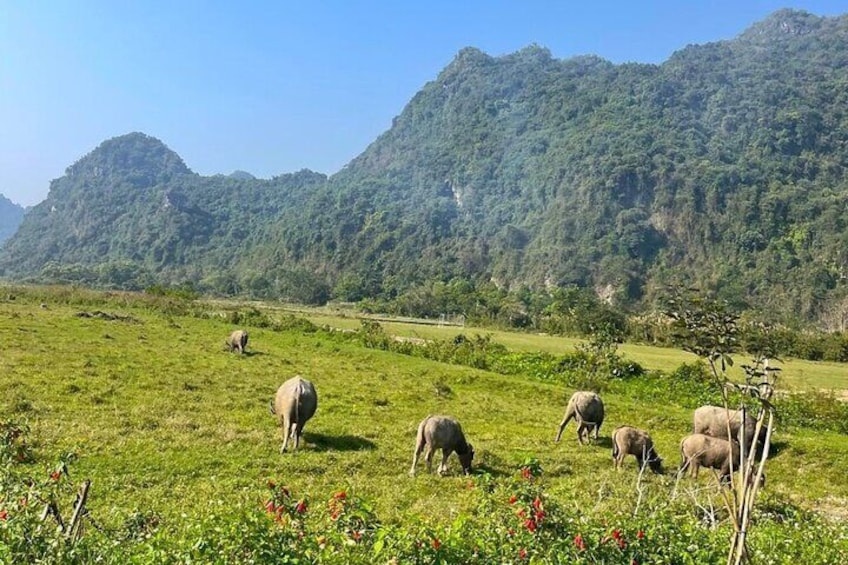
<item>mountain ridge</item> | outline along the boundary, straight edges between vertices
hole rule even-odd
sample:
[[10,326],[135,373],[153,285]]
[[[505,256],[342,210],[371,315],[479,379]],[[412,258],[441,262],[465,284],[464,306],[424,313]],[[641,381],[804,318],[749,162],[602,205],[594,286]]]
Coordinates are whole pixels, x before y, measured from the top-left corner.
[[24,217],[25,209],[21,206],[13,202],[2,194],[0,194],[0,244],[13,235],[17,230]]
[[[474,48],[463,48],[440,73],[417,92],[389,128],[340,171],[330,177],[306,171],[265,181],[243,175],[202,177],[145,134],[128,134],[124,155],[84,157],[51,185],[50,206],[37,206],[2,252],[0,264],[10,276],[38,276],[46,265],[127,261],[166,281],[191,280],[212,291],[281,297],[295,286],[310,287],[310,296],[354,300],[372,296],[393,297],[434,281],[461,279],[518,290],[524,286],[540,290],[572,284],[600,290],[626,305],[649,303],[663,285],[681,280],[713,289],[743,305],[810,319],[847,292],[842,273],[848,271],[848,227],[838,214],[848,192],[848,132],[844,72],[848,50],[848,17],[825,18],[783,9],[729,40],[684,47],[659,65],[632,63],[616,65],[592,55],[558,59],[536,44],[496,58]],[[81,196],[103,193],[109,205],[86,216]],[[50,208],[72,213],[68,222],[47,221]],[[108,218],[119,227],[106,231],[100,218]]]

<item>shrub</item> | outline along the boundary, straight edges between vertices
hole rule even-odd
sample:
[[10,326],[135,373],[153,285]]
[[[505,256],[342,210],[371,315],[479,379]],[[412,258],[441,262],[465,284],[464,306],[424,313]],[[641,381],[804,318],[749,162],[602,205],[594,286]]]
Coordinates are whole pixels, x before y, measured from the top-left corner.
[[237,310],[230,313],[228,320],[230,324],[240,326],[249,326],[261,328],[271,328],[275,325],[272,319],[266,314],[254,307],[252,307],[243,312]]

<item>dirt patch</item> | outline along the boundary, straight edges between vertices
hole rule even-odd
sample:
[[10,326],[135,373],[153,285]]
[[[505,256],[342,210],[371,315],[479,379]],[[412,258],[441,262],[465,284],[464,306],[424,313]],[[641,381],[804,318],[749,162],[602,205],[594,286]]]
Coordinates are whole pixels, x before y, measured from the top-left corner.
[[830,518],[839,521],[844,521],[848,520],[848,498],[842,498],[833,496],[829,496],[820,500],[819,500],[815,507],[818,512],[825,515]]

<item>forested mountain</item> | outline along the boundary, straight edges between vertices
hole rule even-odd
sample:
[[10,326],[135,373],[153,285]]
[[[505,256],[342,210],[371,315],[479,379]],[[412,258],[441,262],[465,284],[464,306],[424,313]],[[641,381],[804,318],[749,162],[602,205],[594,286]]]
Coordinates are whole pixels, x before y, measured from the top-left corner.
[[23,219],[24,213],[24,208],[14,203],[0,193],[0,244],[14,234]]
[[543,289],[575,283],[630,305],[649,300],[658,286],[674,280],[708,287],[741,304],[811,319],[828,301],[844,297],[848,272],[848,71],[848,17],[826,18],[784,9],[731,40],[685,47],[661,65],[615,64],[590,56],[559,60],[537,45],[497,59],[467,47],[411,100],[389,130],[331,179],[306,171],[265,181],[242,175],[199,177],[158,141],[136,133],[106,142],[53,183],[47,200],[29,212],[19,232],[5,247],[1,264],[8,275],[56,274],[69,266],[124,261],[166,281],[195,280],[210,289],[272,296],[308,286],[311,298],[389,296],[438,280],[493,281],[502,287]]
[[3,266],[11,276],[40,274],[47,278],[135,287],[158,282],[204,281],[220,292],[234,293],[240,291],[236,276],[246,252],[268,243],[263,235],[285,208],[302,202],[313,186],[325,183],[327,177],[307,170],[262,181],[240,175],[203,177],[191,172],[179,156],[156,139],[140,133],[132,133],[106,141],[66,170],[66,175],[52,182],[47,200],[32,208],[17,233],[3,249]]

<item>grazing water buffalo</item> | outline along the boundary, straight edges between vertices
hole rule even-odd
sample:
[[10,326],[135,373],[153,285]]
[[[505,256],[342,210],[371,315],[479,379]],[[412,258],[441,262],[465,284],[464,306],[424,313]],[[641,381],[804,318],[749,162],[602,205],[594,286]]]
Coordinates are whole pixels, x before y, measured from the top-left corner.
[[654,473],[663,474],[662,460],[655,451],[651,437],[648,433],[640,429],[629,426],[620,426],[614,430],[612,437],[613,446],[612,451],[616,469],[619,469],[626,455],[634,455],[641,471],[646,462]]
[[[695,410],[693,417],[693,434],[703,434],[718,438],[741,441],[744,436],[746,451],[751,447],[756,429],[756,419],[750,412],[746,412],[745,425],[741,426],[741,410],[727,410],[723,407],[704,405]],[[764,443],[767,430],[762,426],[758,439],[760,446]],[[730,428],[731,438],[728,438],[728,413],[730,417]]]
[[563,430],[569,421],[574,418],[578,426],[577,433],[579,442],[584,444],[584,431],[587,440],[591,429],[594,429],[594,440],[598,439],[599,430],[604,418],[604,406],[600,397],[595,392],[579,391],[573,394],[568,403],[563,420],[560,424],[555,442],[559,443]]
[[699,467],[703,466],[719,470],[721,481],[725,482],[729,480],[731,472],[731,456],[734,469],[738,468],[739,462],[739,443],[698,433],[687,436],[682,440],[680,446],[682,459],[678,475],[682,474],[686,469],[690,467],[690,476],[697,479]]
[[412,465],[409,474],[414,477],[419,456],[427,445],[427,451],[425,458],[428,472],[432,472],[432,459],[436,449],[441,448],[443,455],[441,463],[438,468],[438,474],[442,475],[447,469],[446,463],[449,456],[452,452],[456,452],[465,474],[469,474],[474,453],[472,445],[467,442],[460,425],[456,420],[448,416],[438,416],[428,415],[418,426],[416,441]]
[[270,408],[271,413],[276,415],[282,428],[283,442],[280,452],[285,453],[290,437],[294,439],[294,451],[298,448],[305,423],[313,416],[317,408],[317,395],[314,385],[309,381],[299,376],[295,376],[282,384],[277,391],[275,398],[272,402]]
[[241,354],[243,354],[248,341],[248,333],[243,330],[234,330],[229,336],[226,341],[226,345],[228,346],[230,352],[237,350]]

